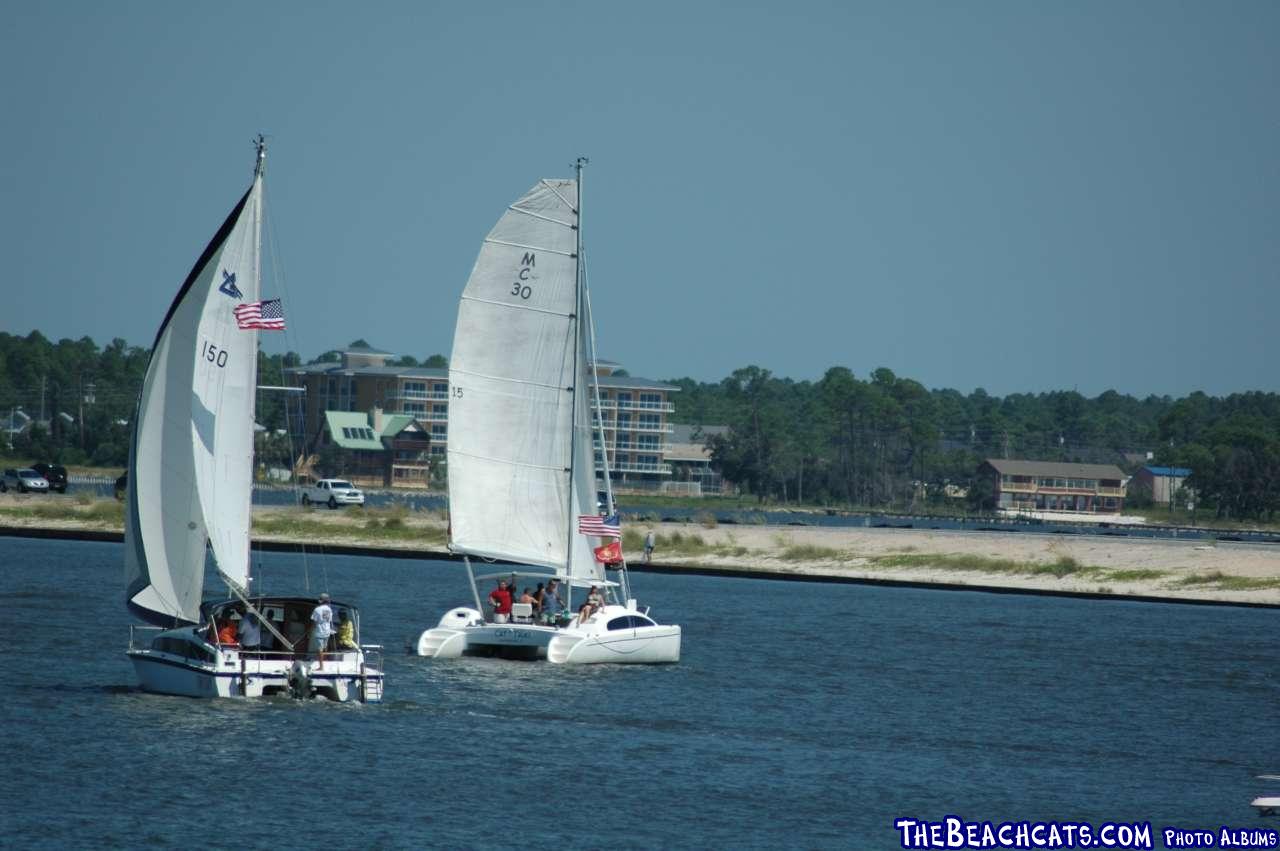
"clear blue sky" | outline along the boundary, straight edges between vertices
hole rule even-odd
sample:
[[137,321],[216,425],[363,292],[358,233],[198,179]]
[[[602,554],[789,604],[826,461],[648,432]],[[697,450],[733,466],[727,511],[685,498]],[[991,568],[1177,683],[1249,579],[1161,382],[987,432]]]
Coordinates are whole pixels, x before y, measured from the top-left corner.
[[253,134],[269,135],[268,201],[283,265],[289,334],[263,337],[267,351],[298,350],[305,359],[358,338],[418,358],[450,348],[458,298],[483,237],[506,205],[540,177],[566,175],[575,156],[590,156],[584,224],[602,355],[648,377],[717,380],[750,363],[796,379],[815,379],[834,364],[863,376],[881,365],[932,386],[1003,393],[1057,389],[1135,394],[1280,390],[1274,327],[1280,314],[1280,4],[1273,2],[1158,2],[673,2],[339,3],[6,2],[0,40],[4,119],[0,142],[1,331],[149,345],[176,288],[250,178]]

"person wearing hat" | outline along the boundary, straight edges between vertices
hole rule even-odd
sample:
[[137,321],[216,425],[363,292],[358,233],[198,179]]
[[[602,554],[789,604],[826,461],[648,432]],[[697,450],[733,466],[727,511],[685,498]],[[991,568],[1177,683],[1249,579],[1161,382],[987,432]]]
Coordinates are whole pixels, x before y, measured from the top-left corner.
[[319,663],[316,670],[323,670],[325,648],[333,631],[333,611],[329,603],[331,596],[327,593],[322,593],[319,597],[319,601],[311,615],[312,626],[311,639],[311,650],[318,655]]

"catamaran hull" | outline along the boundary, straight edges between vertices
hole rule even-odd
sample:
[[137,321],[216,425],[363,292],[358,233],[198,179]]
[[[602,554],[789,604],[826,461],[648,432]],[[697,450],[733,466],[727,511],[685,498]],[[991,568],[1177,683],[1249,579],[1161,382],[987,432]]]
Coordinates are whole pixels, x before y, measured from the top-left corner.
[[[417,655],[437,659],[479,656],[529,660],[544,660],[559,664],[663,664],[679,662],[681,641],[681,627],[660,625],[600,631],[601,624],[594,618],[584,626],[555,627],[536,624],[495,624],[483,622],[479,612],[469,609],[454,609],[441,618],[441,625],[421,633],[414,648]],[[610,608],[600,620],[605,622],[629,610]]]
[[243,672],[237,663],[219,671],[212,665],[194,664],[167,654],[144,650],[129,652],[142,689],[151,693],[203,698],[224,697],[262,698],[277,695],[302,697],[321,696],[339,702],[377,702],[381,700],[383,679],[381,672],[367,667],[364,674],[338,669],[320,671],[310,662],[280,660],[255,663],[247,659]]
[[547,650],[547,661],[563,664],[667,664],[679,662],[681,645],[681,628],[677,626],[656,626],[629,630],[623,635],[610,634],[581,637],[568,632],[553,639]]

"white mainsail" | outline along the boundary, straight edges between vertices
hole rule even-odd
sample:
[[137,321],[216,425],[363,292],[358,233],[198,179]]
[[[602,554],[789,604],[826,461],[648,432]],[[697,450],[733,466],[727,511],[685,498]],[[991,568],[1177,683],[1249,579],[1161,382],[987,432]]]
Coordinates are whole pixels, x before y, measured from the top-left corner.
[[125,566],[128,608],[144,619],[157,624],[198,621],[204,580],[206,540],[210,545],[220,572],[230,581],[243,588],[248,574],[252,473],[254,391],[256,386],[258,332],[238,329],[234,307],[260,300],[260,246],[262,179],[260,166],[252,184],[223,224],[186,279],[157,334],[134,421],[125,522]]
[[581,318],[577,255],[578,185],[573,179],[541,180],[509,208],[486,237],[461,299],[451,358],[448,449],[451,544],[453,551],[552,568],[576,579],[602,580],[603,571],[590,550],[595,539],[576,534],[576,514],[595,514],[595,476],[589,412],[586,330]]

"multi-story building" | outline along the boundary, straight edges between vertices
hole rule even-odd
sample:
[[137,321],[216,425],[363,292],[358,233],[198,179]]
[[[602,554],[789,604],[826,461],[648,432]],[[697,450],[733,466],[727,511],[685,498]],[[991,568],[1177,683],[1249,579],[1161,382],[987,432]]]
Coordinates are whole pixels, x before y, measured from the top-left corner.
[[712,468],[710,451],[706,445],[708,438],[728,433],[728,427],[721,425],[703,425],[675,424],[670,435],[666,459],[672,468],[672,481],[666,484],[664,489],[673,494],[696,496],[711,494],[736,493],[736,487],[722,478],[721,474]]
[[[430,426],[432,458],[444,456],[448,440],[448,369],[439,368],[386,366],[393,353],[366,347],[353,347],[340,352],[341,360],[286,369],[287,380],[305,389],[304,429],[309,453],[317,450],[314,439],[327,411],[371,412],[376,407],[390,415],[404,414]],[[612,479],[619,488],[657,489],[672,475],[665,457],[671,426],[667,420],[674,407],[668,396],[680,388],[647,379],[628,376],[615,363],[600,361],[596,369],[599,391],[599,412],[604,431],[605,447],[597,446],[597,464],[602,463],[601,451],[607,448]]]
[[1125,475],[1115,465],[1085,464],[999,459],[988,459],[979,467],[978,474],[994,482],[996,508],[1008,510],[1095,513],[1118,513],[1122,510],[1125,493]]

